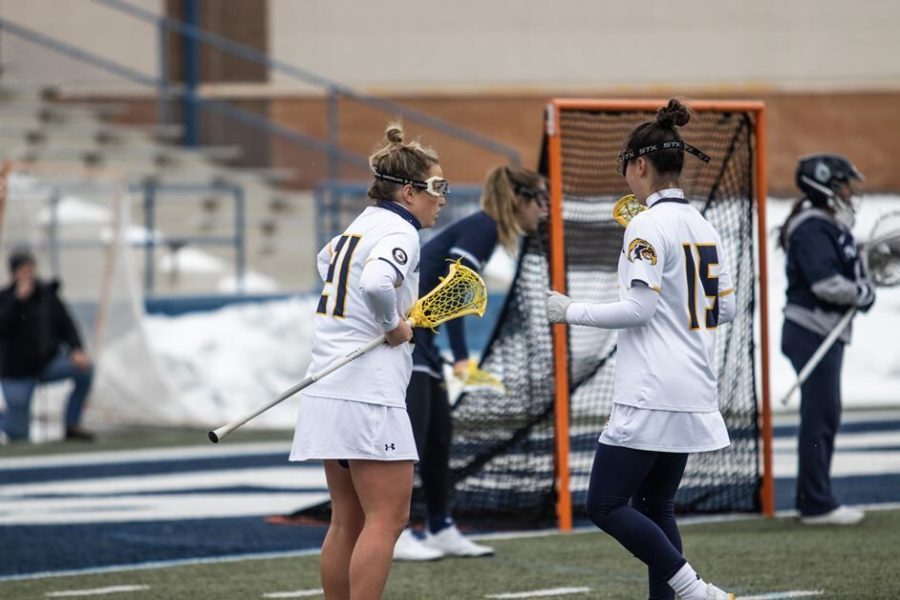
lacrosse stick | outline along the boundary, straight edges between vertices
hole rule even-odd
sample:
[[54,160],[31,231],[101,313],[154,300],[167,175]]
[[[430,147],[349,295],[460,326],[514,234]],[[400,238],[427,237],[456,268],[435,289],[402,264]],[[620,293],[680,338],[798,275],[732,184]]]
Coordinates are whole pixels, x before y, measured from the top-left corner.
[[613,218],[624,227],[627,227],[633,217],[645,210],[647,207],[639,203],[633,194],[629,194],[619,199],[613,207],[612,212]]
[[[866,264],[872,280],[877,287],[889,287],[900,284],[900,211],[883,215],[876,221],[868,242],[862,247],[864,264]],[[794,383],[781,399],[781,405],[787,405],[793,393],[804,383],[851,321],[857,311],[857,307],[852,307],[846,313],[803,367]]]
[[[487,296],[484,282],[478,273],[464,266],[458,261],[451,264],[449,272],[431,292],[419,299],[410,312],[406,322],[412,327],[428,327],[433,328],[451,319],[470,314],[483,315],[487,304]],[[208,433],[211,443],[217,443],[228,434],[274,406],[336,370],[384,343],[387,337],[383,335],[363,346],[336,360],[323,369],[310,375],[261,408]]]
[[[488,371],[482,369],[473,361],[469,361],[466,371],[458,378],[461,380],[463,392],[474,392],[479,391],[494,392],[502,395],[506,393],[506,388],[502,381],[499,377]],[[446,361],[451,366],[452,362]]]

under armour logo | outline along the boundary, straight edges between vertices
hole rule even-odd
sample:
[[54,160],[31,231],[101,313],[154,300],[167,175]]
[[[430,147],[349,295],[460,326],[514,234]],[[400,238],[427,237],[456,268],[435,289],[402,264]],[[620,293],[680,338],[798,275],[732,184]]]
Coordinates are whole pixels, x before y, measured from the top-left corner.
[[396,450],[394,442],[389,444],[385,444],[385,451],[392,450]]

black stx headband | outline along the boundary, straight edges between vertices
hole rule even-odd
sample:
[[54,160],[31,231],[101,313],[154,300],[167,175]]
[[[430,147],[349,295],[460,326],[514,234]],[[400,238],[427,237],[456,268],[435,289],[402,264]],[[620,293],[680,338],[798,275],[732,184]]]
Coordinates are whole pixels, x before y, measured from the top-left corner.
[[648,154],[659,151],[674,149],[678,149],[697,157],[705,163],[709,163],[711,158],[699,149],[685,142],[678,140],[673,140],[643,147],[636,150],[632,150],[620,152],[617,158],[620,168],[620,172],[623,172],[622,166],[632,159]]

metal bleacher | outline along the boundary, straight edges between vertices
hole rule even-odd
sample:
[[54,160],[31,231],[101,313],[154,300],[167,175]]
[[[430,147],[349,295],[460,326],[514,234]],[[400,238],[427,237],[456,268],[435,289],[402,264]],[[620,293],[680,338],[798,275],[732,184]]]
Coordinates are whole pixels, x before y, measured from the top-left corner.
[[[111,108],[51,99],[46,92],[5,86],[0,91],[0,155],[4,160],[106,168],[126,174],[132,191],[132,222],[163,233],[163,242],[146,250],[158,259],[192,246],[231,265],[233,273],[247,272],[270,279],[282,290],[307,289],[313,268],[309,258],[314,232],[312,193],[281,188],[278,181],[290,176],[290,170],[232,169],[215,161],[235,158],[241,147],[186,148],[169,144],[166,139],[178,126],[149,124],[133,126],[116,125],[110,121]],[[224,275],[185,274],[179,277],[163,264],[148,270],[145,262],[142,271],[146,295],[201,294],[230,291],[256,292],[252,284],[227,289],[220,283]],[[238,200],[243,205],[236,215]]]
[[[202,94],[195,81],[171,82],[161,59],[161,73],[146,74],[116,61],[115,57],[98,54],[0,17],[0,30],[8,41],[28,46],[36,64],[4,69],[0,81],[0,150],[5,159],[60,162],[107,167],[125,173],[140,201],[134,203],[132,221],[165,233],[169,247],[148,247],[147,265],[166,252],[175,254],[195,246],[212,255],[234,261],[234,274],[246,273],[270,279],[283,291],[308,290],[315,282],[314,258],[319,244],[346,223],[334,217],[361,206],[364,189],[358,180],[367,170],[366,158],[340,145],[339,100],[357,102],[381,112],[388,118],[397,116],[513,162],[519,162],[518,151],[479,134],[381,98],[365,95],[338,83],[187,23],[161,16],[123,0],[91,0],[95,4],[149,27],[160,40],[172,35],[258,65],[325,93],[327,110],[324,139],[284,126],[229,100]],[[309,191],[292,186],[304,164],[288,167],[244,161],[242,143],[178,146],[178,141],[195,139],[197,120],[188,116],[195,112],[262,138],[265,145],[286,144],[326,165],[327,176]],[[111,78],[137,95],[157,100],[159,122],[115,124],[115,117],[122,107],[113,100],[78,101],[90,95],[92,75],[75,82],[40,81],[41,65],[62,61],[97,74],[96,80]],[[144,273],[145,295],[213,293],[226,290],[206,277],[167,277],[156,267]],[[473,185],[453,202],[462,212],[477,205],[478,192]],[[182,120],[170,122],[170,108],[180,107]],[[357,175],[349,180],[340,178],[346,165]],[[229,291],[267,291],[245,285]],[[79,93],[66,94],[72,84]]]

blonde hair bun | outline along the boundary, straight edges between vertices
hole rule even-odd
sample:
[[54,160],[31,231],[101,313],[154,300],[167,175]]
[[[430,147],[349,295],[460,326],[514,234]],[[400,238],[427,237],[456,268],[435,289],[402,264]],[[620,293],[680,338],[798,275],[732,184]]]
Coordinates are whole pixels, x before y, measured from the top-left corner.
[[388,141],[394,144],[402,144],[404,141],[404,133],[402,124],[398,122],[389,123],[385,131],[385,136]]

